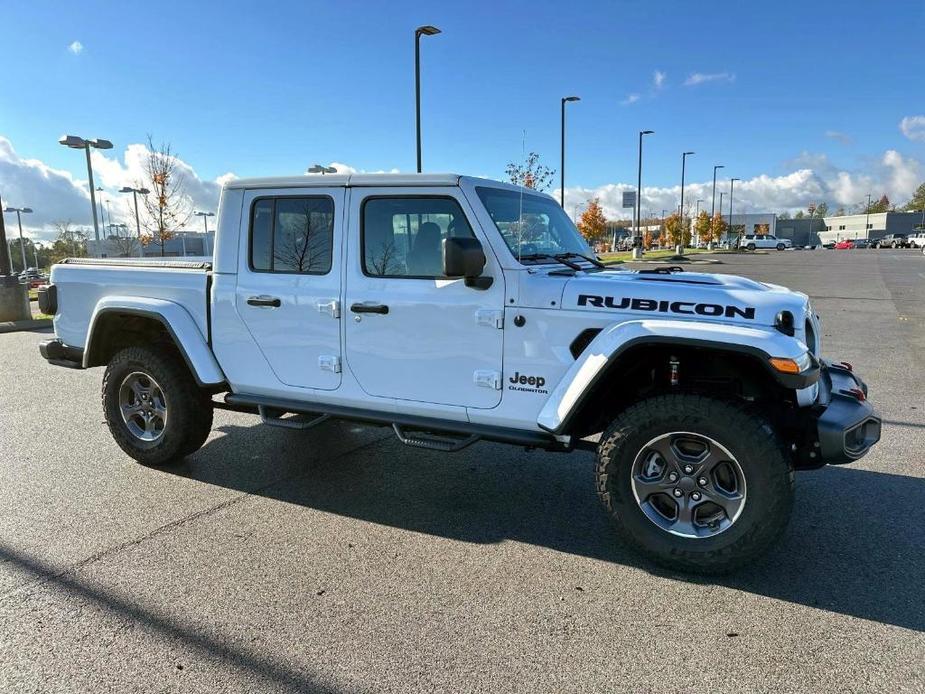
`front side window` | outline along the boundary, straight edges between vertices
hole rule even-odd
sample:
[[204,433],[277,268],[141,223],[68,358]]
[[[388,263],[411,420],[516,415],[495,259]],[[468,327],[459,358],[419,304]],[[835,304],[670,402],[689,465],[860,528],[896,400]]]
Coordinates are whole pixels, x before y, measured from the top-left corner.
[[557,262],[548,256],[574,254],[595,257],[593,252],[559,204],[549,197],[498,188],[476,187],[478,196],[511,252],[521,263],[528,264]]
[[263,198],[256,200],[252,208],[250,245],[251,259],[251,268],[256,271],[301,274],[326,274],[331,270],[332,260],[334,216],[334,203],[330,197],[295,197]]
[[443,277],[443,241],[450,237],[474,237],[471,227],[457,201],[447,197],[374,197],[364,201],[362,213],[362,248],[363,270],[368,276],[434,279]]

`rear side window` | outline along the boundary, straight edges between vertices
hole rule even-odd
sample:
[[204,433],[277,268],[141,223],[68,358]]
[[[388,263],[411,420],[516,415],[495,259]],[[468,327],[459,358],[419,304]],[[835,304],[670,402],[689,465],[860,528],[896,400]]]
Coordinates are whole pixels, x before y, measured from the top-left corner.
[[377,197],[364,200],[362,214],[363,272],[369,276],[435,279],[443,277],[442,242],[449,237],[473,237],[472,229],[457,201],[447,197]]
[[297,197],[263,198],[254,201],[251,214],[250,257],[251,267],[253,271],[301,274],[326,274],[331,271],[333,242],[334,202],[329,196]]

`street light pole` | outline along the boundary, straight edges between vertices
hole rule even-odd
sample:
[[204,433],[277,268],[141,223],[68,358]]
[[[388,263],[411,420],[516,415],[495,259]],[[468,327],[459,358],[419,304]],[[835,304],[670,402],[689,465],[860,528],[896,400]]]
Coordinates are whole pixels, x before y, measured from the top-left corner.
[[118,191],[121,193],[127,193],[131,192],[133,195],[136,223],[136,232],[140,243],[141,240],[140,223],[139,211],[137,197],[138,194],[146,195],[150,193],[150,190],[146,188],[136,188],[125,186]]
[[[715,217],[716,189],[716,177],[718,169],[725,168],[724,165],[715,165],[713,168],[713,182],[711,204],[711,239],[714,234],[715,230],[713,226],[714,222],[713,221]],[[720,211],[722,211],[722,203],[720,206]]]
[[641,236],[641,184],[642,162],[642,153],[643,135],[654,134],[652,130],[639,131],[638,156],[637,185],[636,196],[636,234],[634,238],[634,248],[641,247],[642,243]]
[[734,182],[742,179],[735,178],[731,178],[730,181],[730,199],[729,197],[730,204],[729,223],[727,233],[727,239],[732,231],[733,200]]
[[207,218],[214,216],[214,213],[208,212],[196,211],[193,215],[202,217],[204,224],[205,233],[208,234]]
[[869,220],[871,200],[871,195],[870,192],[867,196],[867,203],[865,223],[865,237],[868,237]]
[[441,30],[436,27],[427,25],[416,27],[415,34],[415,92],[416,114],[416,150],[417,174],[422,172],[421,118],[421,96],[420,73],[420,39],[422,35],[432,36],[441,33]]
[[24,240],[21,219],[21,213],[31,213],[34,211],[30,208],[19,208],[7,207],[2,212],[9,213],[15,212],[17,216],[19,235],[20,241],[21,257],[23,268],[23,272],[25,272],[27,265],[26,254],[24,244]]
[[683,231],[684,203],[685,172],[686,166],[686,157],[696,153],[692,151],[682,153],[682,165],[681,188],[681,192],[679,213],[681,226]]
[[77,149],[84,149],[85,151],[88,173],[91,202],[91,207],[93,215],[94,230],[97,247],[97,254],[100,255],[100,246],[99,223],[97,215],[94,184],[90,151],[91,147],[98,149],[111,149],[113,145],[110,141],[98,138],[93,140],[88,140],[77,136],[67,135],[59,138],[59,143],[70,148]]
[[565,202],[564,196],[565,182],[565,135],[566,103],[580,101],[580,97],[575,96],[561,97],[560,104],[560,135],[561,139],[560,146],[560,203],[564,208]]

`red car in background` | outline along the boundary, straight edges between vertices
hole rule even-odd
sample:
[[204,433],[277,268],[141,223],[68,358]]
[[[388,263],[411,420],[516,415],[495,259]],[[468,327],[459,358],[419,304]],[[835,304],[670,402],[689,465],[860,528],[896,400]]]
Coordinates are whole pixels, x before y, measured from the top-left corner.
[[850,240],[845,240],[839,241],[834,245],[834,249],[839,250],[853,249],[855,246],[854,241],[849,239]]

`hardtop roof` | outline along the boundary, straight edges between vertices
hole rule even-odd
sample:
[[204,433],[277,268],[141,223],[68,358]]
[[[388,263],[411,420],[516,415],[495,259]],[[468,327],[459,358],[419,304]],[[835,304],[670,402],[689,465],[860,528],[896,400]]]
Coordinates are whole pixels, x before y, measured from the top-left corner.
[[423,187],[456,186],[464,179],[476,185],[487,185],[535,194],[540,192],[506,183],[484,178],[473,177],[450,173],[379,173],[375,174],[337,174],[323,175],[319,174],[277,177],[239,178],[228,181],[224,187],[230,189],[302,188],[311,187]]

